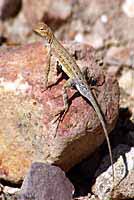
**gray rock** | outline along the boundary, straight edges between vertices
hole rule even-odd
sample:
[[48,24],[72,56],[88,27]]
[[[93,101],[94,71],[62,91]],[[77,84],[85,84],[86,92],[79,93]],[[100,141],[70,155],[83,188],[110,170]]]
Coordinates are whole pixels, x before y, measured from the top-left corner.
[[19,200],[28,200],[32,199],[39,200],[71,200],[74,190],[74,188],[70,181],[66,178],[65,173],[58,167],[47,164],[41,163],[33,163],[28,174],[24,180],[21,189]]

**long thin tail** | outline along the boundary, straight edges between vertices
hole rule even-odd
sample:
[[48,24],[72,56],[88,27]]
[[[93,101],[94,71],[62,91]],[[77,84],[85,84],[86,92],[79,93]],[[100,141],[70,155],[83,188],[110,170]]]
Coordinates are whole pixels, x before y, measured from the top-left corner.
[[92,105],[97,114],[100,121],[102,125],[106,139],[107,141],[109,153],[110,160],[112,168],[112,170],[113,184],[114,184],[115,177],[114,174],[115,174],[114,171],[113,159],[112,154],[111,147],[108,135],[108,132],[106,127],[105,120],[102,113],[100,108],[99,105],[98,105],[96,100],[91,91],[90,96],[90,102]]

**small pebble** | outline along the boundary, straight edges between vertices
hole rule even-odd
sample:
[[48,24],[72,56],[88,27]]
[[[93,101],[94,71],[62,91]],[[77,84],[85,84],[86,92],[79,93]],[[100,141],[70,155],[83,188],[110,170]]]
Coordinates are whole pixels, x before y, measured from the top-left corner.
[[108,18],[107,15],[103,14],[104,15],[101,15],[100,19],[103,24],[104,22],[104,24],[108,22]]
[[75,39],[74,38],[75,42],[80,42],[80,43],[84,42],[84,38],[82,34],[81,33],[77,33],[79,34],[76,34]]

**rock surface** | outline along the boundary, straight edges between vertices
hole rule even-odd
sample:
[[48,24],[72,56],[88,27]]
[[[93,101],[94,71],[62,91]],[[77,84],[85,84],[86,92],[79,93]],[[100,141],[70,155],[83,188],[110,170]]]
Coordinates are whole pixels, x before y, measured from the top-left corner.
[[107,52],[105,59],[106,64],[112,65],[116,66],[117,65],[121,66],[124,65],[128,67],[133,67],[134,65],[134,47],[132,46],[130,47],[125,48],[123,47],[111,47]]
[[[46,86],[46,80],[45,76],[48,63],[48,48],[44,47],[42,43],[36,43],[17,48],[2,49],[0,53],[0,136],[0,178],[7,180],[17,182],[23,179],[27,170],[33,161],[38,161],[54,163],[63,169],[68,170],[77,163],[91,154],[104,140],[104,136],[103,131],[97,116],[92,107],[83,97],[75,95],[76,90],[72,89],[68,89],[68,93],[71,105],[62,122],[56,121],[55,114],[63,107],[62,88],[66,78],[57,75],[56,60],[54,56],[52,56],[51,69],[48,79],[48,85],[52,85],[58,80],[57,84],[45,90]],[[83,66],[83,68],[88,67],[89,74],[97,79],[97,85],[99,90],[97,98],[99,104],[106,119],[109,132],[113,129],[118,115],[119,90],[117,82],[112,76],[104,76],[100,67],[95,62],[95,52],[90,46],[77,44],[73,45],[71,43],[68,47],[78,60],[77,61],[80,67]]]
[[[99,169],[97,170],[96,175],[97,178],[94,186],[93,187],[93,193],[101,200],[106,200],[112,196],[112,199],[133,199],[134,197],[134,185],[133,181],[134,175],[134,156],[133,158],[134,152],[134,148],[127,145],[121,144],[114,149],[113,154],[114,160],[118,160],[114,163],[115,175],[115,188],[113,192],[112,189],[112,171],[111,167],[112,166],[108,167],[108,157],[104,158],[104,159]],[[127,191],[126,189],[127,187]]]
[[132,70],[124,70],[122,73],[122,75],[120,79],[119,80],[119,84],[120,88],[121,88],[127,93],[125,94],[131,95],[132,99],[134,96],[134,71]]
[[126,176],[124,180],[123,179],[119,186],[116,187],[116,190],[113,194],[113,198],[112,196],[113,200],[119,199],[118,200],[130,199],[134,199],[134,168],[132,171],[131,169],[131,173],[130,171],[127,176]]
[[67,178],[65,175],[65,173],[58,167],[47,164],[39,163],[33,163],[28,173],[23,182],[20,193],[18,200],[29,200],[31,199],[42,200],[48,199],[46,200],[71,200],[74,192],[74,188],[72,184]]

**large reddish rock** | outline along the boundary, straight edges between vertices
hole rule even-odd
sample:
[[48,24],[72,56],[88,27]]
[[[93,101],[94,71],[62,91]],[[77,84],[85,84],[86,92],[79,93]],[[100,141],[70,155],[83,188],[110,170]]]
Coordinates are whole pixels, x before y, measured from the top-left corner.
[[[0,56],[0,145],[0,178],[11,181],[16,182],[20,181],[24,176],[32,161],[37,161],[53,163],[59,166],[64,170],[68,170],[77,163],[91,154],[104,141],[105,137],[99,120],[94,110],[89,102],[88,102],[81,96],[75,95],[77,90],[69,89],[68,92],[70,103],[70,107],[62,122],[56,121],[56,117],[55,115],[63,106],[62,88],[66,80],[66,76],[57,76],[56,60],[53,55],[51,59],[51,69],[48,78],[48,85],[56,84],[46,90],[46,80],[45,76],[47,72],[48,60],[48,48],[42,43],[34,43],[17,48],[1,49]],[[76,58],[79,65],[82,68],[88,67],[89,74],[97,79],[97,87],[98,91],[96,94],[98,102],[106,119],[109,132],[114,128],[118,114],[119,92],[118,84],[114,77],[104,75],[101,69],[95,62],[95,53],[92,46],[75,44],[66,45],[66,46]]]

